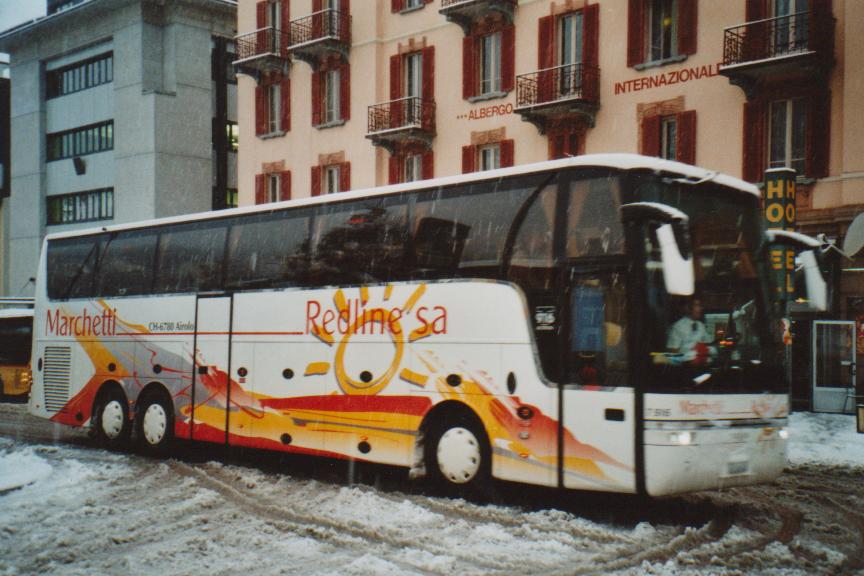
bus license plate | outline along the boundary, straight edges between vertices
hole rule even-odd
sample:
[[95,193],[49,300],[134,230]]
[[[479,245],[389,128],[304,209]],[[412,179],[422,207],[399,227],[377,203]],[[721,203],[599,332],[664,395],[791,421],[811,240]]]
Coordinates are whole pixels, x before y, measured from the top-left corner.
[[746,474],[749,472],[749,461],[733,461],[727,463],[727,476],[734,476]]

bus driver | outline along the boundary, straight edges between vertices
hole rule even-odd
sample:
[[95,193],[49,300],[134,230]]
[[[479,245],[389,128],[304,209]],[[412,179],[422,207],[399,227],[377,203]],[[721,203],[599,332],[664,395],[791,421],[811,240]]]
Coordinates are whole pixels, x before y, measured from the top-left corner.
[[708,346],[713,340],[702,320],[703,310],[702,303],[697,297],[690,301],[687,313],[672,325],[667,336],[667,341],[666,345],[669,352],[681,354],[680,362],[690,362],[697,365],[702,365],[707,363],[712,353],[712,349]]

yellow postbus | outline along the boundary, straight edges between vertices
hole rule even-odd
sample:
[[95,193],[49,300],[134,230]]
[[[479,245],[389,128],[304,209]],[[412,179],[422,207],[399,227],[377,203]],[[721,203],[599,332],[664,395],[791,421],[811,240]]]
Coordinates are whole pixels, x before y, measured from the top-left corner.
[[17,399],[26,400],[30,390],[31,384],[30,358],[31,356],[33,315],[32,299],[17,298],[13,299],[0,299],[0,400],[4,401]]

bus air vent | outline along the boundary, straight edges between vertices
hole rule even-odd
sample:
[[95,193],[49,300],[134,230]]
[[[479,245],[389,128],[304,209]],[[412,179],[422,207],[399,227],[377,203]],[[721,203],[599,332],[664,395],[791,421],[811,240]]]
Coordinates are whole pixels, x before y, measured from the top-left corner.
[[70,388],[71,356],[71,347],[46,347],[44,357],[44,369],[43,378],[45,407],[50,412],[59,412],[69,400]]

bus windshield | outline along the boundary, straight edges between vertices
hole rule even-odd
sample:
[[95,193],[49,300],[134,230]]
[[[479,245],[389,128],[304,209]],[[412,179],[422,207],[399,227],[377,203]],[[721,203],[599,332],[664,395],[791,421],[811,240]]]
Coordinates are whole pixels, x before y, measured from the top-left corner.
[[689,216],[696,291],[689,297],[671,296],[666,292],[655,226],[647,225],[644,231],[647,276],[648,352],[650,356],[651,375],[648,386],[650,390],[662,391],[687,389],[699,393],[727,393],[783,391],[785,387],[781,338],[778,338],[779,319],[771,320],[772,312],[767,304],[764,280],[769,273],[755,255],[761,244],[762,227],[759,219],[758,200],[755,196],[711,186],[695,188],[685,184],[668,184],[657,187],[652,199],[678,208]]

